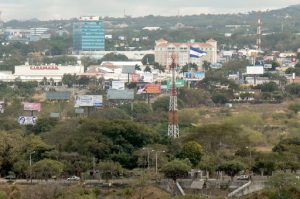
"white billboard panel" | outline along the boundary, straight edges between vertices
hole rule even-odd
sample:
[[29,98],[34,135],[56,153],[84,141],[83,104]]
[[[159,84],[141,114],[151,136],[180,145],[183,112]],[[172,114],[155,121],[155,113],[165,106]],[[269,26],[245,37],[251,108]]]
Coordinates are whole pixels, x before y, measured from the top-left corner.
[[125,82],[123,81],[112,81],[112,89],[121,90],[125,90]]
[[37,121],[37,117],[33,116],[20,116],[18,119],[18,123],[21,125],[35,125]]
[[259,75],[264,74],[264,67],[262,66],[247,66],[247,75]]
[[103,99],[102,95],[78,95],[77,97],[76,95],[75,106],[76,107],[91,107],[96,106],[94,107],[99,107],[103,105]]
[[134,90],[118,90],[111,89],[107,90],[107,99],[114,100],[130,100],[134,99]]
[[50,114],[51,119],[52,118],[59,118],[60,117],[60,113],[52,112]]
[[135,66],[123,66],[122,69],[122,73],[132,74],[135,73]]
[[149,83],[153,83],[154,82],[154,78],[152,73],[145,73],[141,76],[140,81]]
[[5,102],[4,101],[0,101],[0,113],[4,113],[4,106]]

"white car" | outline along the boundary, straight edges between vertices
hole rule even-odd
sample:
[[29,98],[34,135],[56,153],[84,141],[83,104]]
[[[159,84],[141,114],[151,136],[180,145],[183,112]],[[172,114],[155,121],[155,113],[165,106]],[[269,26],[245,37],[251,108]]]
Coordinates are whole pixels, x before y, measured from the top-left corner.
[[249,175],[240,175],[242,176],[238,176],[237,179],[240,180],[249,180]]
[[76,176],[72,176],[68,178],[67,177],[67,181],[79,181],[80,179],[81,178]]

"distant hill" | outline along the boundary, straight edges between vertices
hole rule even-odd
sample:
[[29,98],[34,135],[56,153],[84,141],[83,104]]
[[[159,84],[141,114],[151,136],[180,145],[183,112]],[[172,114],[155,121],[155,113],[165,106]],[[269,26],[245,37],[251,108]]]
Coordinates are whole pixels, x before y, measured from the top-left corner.
[[[300,4],[280,9],[267,11],[262,13],[256,12],[229,14],[205,14],[186,16],[172,16],[168,17],[164,16],[155,16],[151,15],[142,17],[130,18],[132,17],[120,18],[107,17],[103,19],[111,25],[106,28],[113,28],[120,24],[127,24],[129,28],[138,29],[139,31],[142,27],[149,26],[159,26],[165,29],[169,29],[176,28],[176,23],[188,28],[197,28],[201,30],[207,29],[210,31],[227,31],[224,25],[250,25],[250,30],[251,32],[255,31],[258,17],[262,17],[264,30],[271,32],[277,32],[282,31],[282,27],[285,31],[294,32],[300,32]],[[5,27],[15,27],[22,28],[40,26],[54,29],[61,25],[71,28],[70,24],[74,22],[74,19],[61,21],[57,20],[53,21],[40,21],[36,19],[32,20],[22,21],[13,20],[5,23]]]

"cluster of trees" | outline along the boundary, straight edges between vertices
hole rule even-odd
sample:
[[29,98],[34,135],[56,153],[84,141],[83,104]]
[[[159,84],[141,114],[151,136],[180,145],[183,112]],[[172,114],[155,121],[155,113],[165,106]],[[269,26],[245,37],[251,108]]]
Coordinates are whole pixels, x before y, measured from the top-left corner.
[[44,54],[46,56],[61,56],[61,58],[52,58],[53,63],[60,63],[64,64],[69,63],[74,63],[74,60],[67,58],[63,55],[69,54],[70,50],[72,46],[72,39],[67,36],[61,37],[55,36],[48,40],[42,40],[37,42],[33,42],[26,44],[19,42],[10,42],[9,45],[0,45],[0,51],[1,59],[2,61],[0,65],[0,70],[7,70],[14,71],[14,66],[19,65],[25,64],[28,57],[30,63],[35,64],[42,63],[46,63],[51,60],[47,59],[43,60],[43,56],[40,54]]

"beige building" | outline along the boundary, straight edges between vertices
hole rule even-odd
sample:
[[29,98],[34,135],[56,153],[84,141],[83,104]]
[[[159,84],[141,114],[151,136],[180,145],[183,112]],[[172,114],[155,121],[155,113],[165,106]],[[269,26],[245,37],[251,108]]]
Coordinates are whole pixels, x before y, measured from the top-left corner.
[[[217,41],[211,39],[204,43],[172,43],[162,39],[157,41],[156,40],[155,53],[155,61],[159,63],[160,65],[167,66],[167,69],[172,62],[171,57],[175,52],[176,58],[176,63],[180,66],[186,65],[186,64],[190,63],[194,63],[198,65],[198,66],[202,66],[204,60],[205,60],[213,64],[217,63]],[[197,48],[208,53],[204,56],[200,58],[190,58],[190,47]]]

